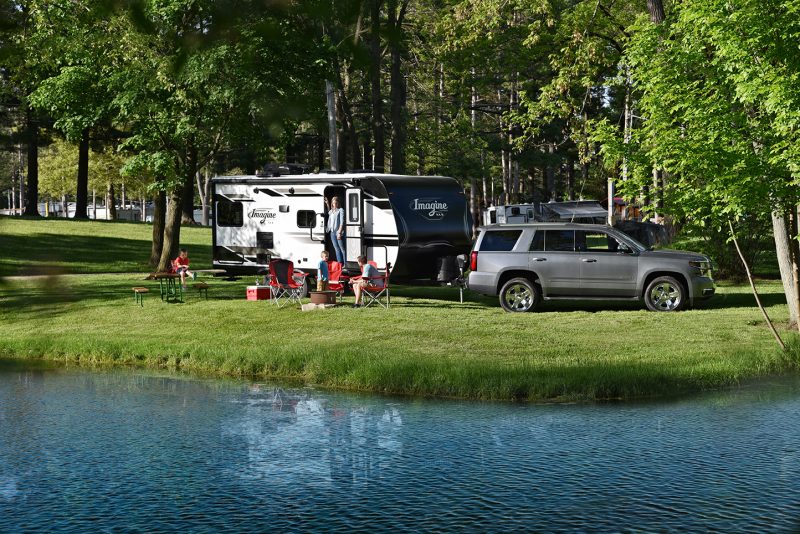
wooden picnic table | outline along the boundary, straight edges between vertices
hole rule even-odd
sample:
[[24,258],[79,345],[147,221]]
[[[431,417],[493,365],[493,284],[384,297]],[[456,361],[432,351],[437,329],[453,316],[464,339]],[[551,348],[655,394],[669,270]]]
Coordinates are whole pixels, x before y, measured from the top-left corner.
[[179,283],[180,275],[172,272],[156,272],[151,277],[159,281],[161,300],[169,302],[171,299],[176,301],[183,302],[183,293],[181,284]]

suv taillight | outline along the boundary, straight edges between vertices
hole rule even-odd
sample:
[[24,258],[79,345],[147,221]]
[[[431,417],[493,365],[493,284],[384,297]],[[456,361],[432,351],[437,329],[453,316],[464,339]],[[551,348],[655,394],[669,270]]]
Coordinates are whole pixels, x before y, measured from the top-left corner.
[[477,271],[477,267],[478,253],[477,251],[473,251],[471,254],[470,259],[470,270],[473,271]]

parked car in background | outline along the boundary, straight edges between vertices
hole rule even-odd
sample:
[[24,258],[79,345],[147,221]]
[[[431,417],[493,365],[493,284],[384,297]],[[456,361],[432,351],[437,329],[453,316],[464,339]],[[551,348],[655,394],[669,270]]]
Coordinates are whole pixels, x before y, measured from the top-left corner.
[[651,250],[624,233],[610,226],[566,223],[529,223],[484,226],[480,228],[480,234],[470,255],[470,271],[467,282],[467,288],[486,295],[498,296],[503,309],[512,312],[533,311],[544,300],[567,299],[619,300],[643,300],[648,309],[655,311],[678,311],[713,296],[715,292],[710,259],[699,253],[664,250]]
[[648,248],[653,248],[659,246],[665,246],[671,241],[668,233],[666,229],[663,225],[650,222],[626,220],[627,221],[619,221],[614,224],[614,228],[619,230],[631,237]]

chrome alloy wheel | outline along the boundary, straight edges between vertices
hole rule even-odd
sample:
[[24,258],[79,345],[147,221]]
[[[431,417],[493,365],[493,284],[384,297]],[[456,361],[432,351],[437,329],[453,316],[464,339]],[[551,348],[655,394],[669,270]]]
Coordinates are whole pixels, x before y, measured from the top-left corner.
[[681,307],[683,299],[683,292],[681,287],[666,280],[663,280],[658,283],[651,286],[648,297],[653,307],[661,311],[673,311]]
[[522,283],[514,283],[506,288],[503,297],[507,309],[517,312],[524,312],[529,310],[532,306],[534,302],[534,297],[533,293],[527,285]]
[[499,293],[499,300],[502,308],[508,312],[528,312],[534,310],[542,300],[541,291],[538,284],[527,278],[519,277],[505,282]]

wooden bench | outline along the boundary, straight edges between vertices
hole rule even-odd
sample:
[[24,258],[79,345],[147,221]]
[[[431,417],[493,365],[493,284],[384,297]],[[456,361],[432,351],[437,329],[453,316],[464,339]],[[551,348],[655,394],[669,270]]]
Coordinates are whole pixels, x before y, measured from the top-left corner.
[[143,299],[145,294],[149,292],[149,289],[145,287],[133,287],[132,289],[134,293],[135,303],[136,303],[143,307]]
[[204,295],[205,299],[208,300],[208,291],[209,285],[204,282],[200,282],[198,283],[193,284],[193,288],[198,291],[198,293]]

